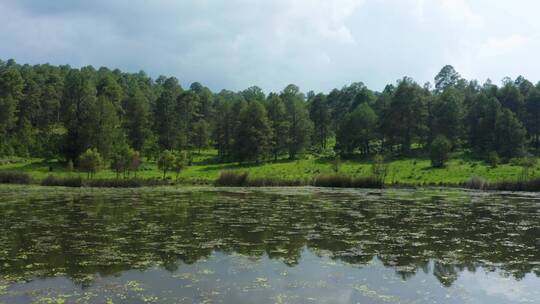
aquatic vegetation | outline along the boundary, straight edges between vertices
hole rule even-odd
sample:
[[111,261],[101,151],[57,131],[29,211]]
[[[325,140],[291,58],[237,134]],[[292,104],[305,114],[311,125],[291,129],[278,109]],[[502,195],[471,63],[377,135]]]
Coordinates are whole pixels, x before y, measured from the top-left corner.
[[[473,275],[479,280],[488,279],[489,275],[506,277],[521,284],[537,284],[540,273],[540,202],[536,195],[432,189],[428,191],[303,188],[218,188],[168,187],[129,189],[58,188],[32,186],[0,186],[0,302],[13,303],[56,301],[91,303],[153,303],[212,302],[218,299],[226,303],[237,303],[241,298],[248,302],[273,303],[291,303],[324,302],[324,298],[348,294],[358,302],[407,302],[413,297],[408,291],[432,290],[422,302],[444,302],[448,292],[457,303],[463,294],[454,290],[462,288],[461,278]],[[536,291],[524,285],[528,293],[524,298],[533,298]],[[18,299],[31,290],[28,301]]]

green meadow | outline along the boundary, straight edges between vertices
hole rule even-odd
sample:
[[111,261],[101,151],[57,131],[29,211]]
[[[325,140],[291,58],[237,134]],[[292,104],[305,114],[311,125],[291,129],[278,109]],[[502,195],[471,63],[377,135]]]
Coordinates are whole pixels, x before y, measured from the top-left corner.
[[[334,163],[332,159],[309,155],[299,160],[293,160],[281,159],[277,161],[256,164],[220,163],[216,162],[217,154],[216,150],[206,150],[200,153],[195,154],[192,165],[185,168],[178,176],[178,184],[212,184],[222,171],[240,171],[249,172],[250,177],[257,178],[266,178],[284,180],[309,180],[318,175],[329,175],[336,174]],[[445,168],[433,168],[428,158],[400,158],[387,161],[388,173],[385,180],[385,184],[410,184],[414,185],[433,184],[455,184],[469,181],[472,177],[477,176],[489,181],[517,180],[523,169],[520,165],[502,164],[492,167],[484,162],[470,159],[461,154],[456,154],[448,162]],[[59,177],[80,176],[86,179],[86,173],[75,171],[69,172],[64,164],[55,160],[47,161],[36,159],[13,158],[1,160],[0,171],[9,171],[24,172],[30,174],[32,178],[39,181],[50,175]],[[341,160],[338,174],[360,177],[369,176],[371,172],[371,160]],[[158,169],[155,161],[146,160],[137,173],[137,177],[144,178],[163,178],[163,172]],[[108,168],[102,168],[93,178],[116,178],[116,173]],[[540,176],[540,167],[537,165],[529,170],[530,176]],[[166,178],[176,182],[176,173],[168,172]]]

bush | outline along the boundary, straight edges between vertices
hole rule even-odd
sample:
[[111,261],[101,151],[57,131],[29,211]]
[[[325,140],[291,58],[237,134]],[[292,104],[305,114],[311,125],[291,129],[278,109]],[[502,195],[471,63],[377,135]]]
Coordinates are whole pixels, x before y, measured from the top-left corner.
[[286,180],[271,178],[256,178],[252,179],[250,177],[247,181],[246,185],[250,187],[284,187],[303,186],[307,184],[306,181],[298,180]]
[[83,186],[83,182],[82,178],[78,177],[56,177],[52,175],[49,175],[48,177],[43,180],[42,179],[41,185],[44,186],[55,186],[74,187],[81,187]]
[[3,171],[5,172],[0,172],[0,183],[7,184],[29,184],[33,181],[30,175],[26,173],[20,172],[13,172]]
[[222,186],[237,187],[246,186],[247,184],[248,177],[249,173],[247,172],[224,171],[223,171],[215,182],[216,186]]
[[97,150],[98,149],[89,149],[79,156],[79,166],[82,171],[87,172],[89,178],[92,178],[96,172],[100,170],[103,162],[101,156]]
[[52,186],[75,187],[89,187],[112,188],[134,188],[148,186],[153,186],[168,185],[167,181],[156,179],[141,179],[137,178],[127,179],[92,179],[84,180],[80,177],[57,177],[50,175],[40,183],[43,186]]
[[84,181],[83,185],[87,187],[112,188],[135,188],[149,186],[155,186],[168,185],[168,182],[160,179],[146,179],[133,178],[129,179],[96,179],[88,180]]
[[376,176],[360,177],[354,178],[350,176],[342,175],[322,175],[316,177],[313,182],[313,185],[317,187],[323,187],[346,188],[381,188],[384,186],[383,182],[380,178]]
[[172,150],[166,150],[161,153],[161,154],[157,162],[158,167],[163,173],[163,179],[167,178],[166,177],[167,172],[173,168],[175,160],[175,156]]
[[313,182],[313,185],[317,187],[331,187],[342,188],[351,187],[352,185],[352,179],[350,176],[340,175],[320,175],[315,178]]
[[465,187],[467,188],[481,190],[486,189],[488,185],[487,181],[481,177],[475,176],[473,176],[466,184],[465,182]]
[[446,137],[442,135],[438,135],[435,139],[431,144],[430,156],[432,167],[439,168],[444,167],[446,162],[447,162],[449,157],[449,153],[451,149],[451,143]]
[[380,179],[382,178],[378,176],[369,176],[367,177],[353,178],[351,187],[356,188],[365,188],[380,189],[384,187],[384,179]]

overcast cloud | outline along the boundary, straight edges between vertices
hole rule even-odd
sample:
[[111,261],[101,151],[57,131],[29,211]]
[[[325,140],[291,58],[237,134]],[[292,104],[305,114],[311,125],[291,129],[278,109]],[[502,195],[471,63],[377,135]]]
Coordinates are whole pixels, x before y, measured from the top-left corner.
[[0,59],[13,58],[21,63],[41,63],[105,66],[135,72],[142,70],[155,77],[159,75],[176,76],[185,87],[197,80],[215,90],[225,89],[240,90],[256,84],[266,91],[279,91],[289,83],[296,83],[303,90],[327,91],[359,80],[377,91],[407,74],[421,83],[431,80],[444,64],[452,64],[465,78],[483,81],[488,77],[498,83],[505,76],[515,77],[522,75],[534,82],[540,80],[540,22],[536,15],[540,8],[540,1],[530,0],[501,1],[493,0],[229,0],[220,1],[200,0],[94,0],[90,1],[60,0],[0,0]]

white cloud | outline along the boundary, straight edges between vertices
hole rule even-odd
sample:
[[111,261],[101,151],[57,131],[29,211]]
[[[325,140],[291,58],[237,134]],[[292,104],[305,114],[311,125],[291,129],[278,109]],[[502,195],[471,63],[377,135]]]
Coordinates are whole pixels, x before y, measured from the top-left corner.
[[479,46],[477,53],[478,56],[487,56],[496,57],[506,55],[510,53],[524,49],[533,39],[531,37],[518,34],[506,37],[498,38],[491,38],[486,41]]
[[446,13],[449,18],[456,22],[464,22],[466,26],[480,27],[484,25],[484,19],[481,15],[477,14],[472,10],[468,0],[435,0],[440,2],[441,7]]
[[540,41],[534,36],[540,28],[540,22],[534,13],[539,7],[538,1],[524,0],[518,4],[485,0],[273,0],[235,0],[223,1],[201,0],[158,0],[76,1],[2,0],[0,4],[0,42],[0,59],[14,58],[19,62],[106,66],[132,71],[145,70],[151,75],[175,75],[186,85],[193,81],[200,81],[215,90],[224,88],[238,90],[256,84],[267,90],[279,90],[289,83],[296,83],[304,90],[326,91],[359,80],[378,90],[406,74],[421,83],[432,79],[443,65],[452,64],[466,77],[499,79],[518,70],[533,81],[540,78],[540,65],[535,59],[540,50]]

